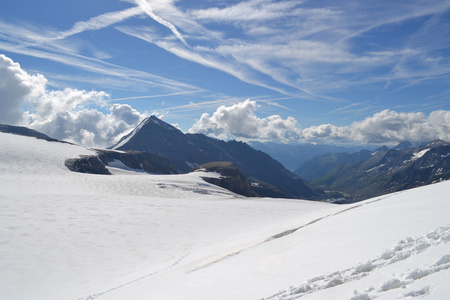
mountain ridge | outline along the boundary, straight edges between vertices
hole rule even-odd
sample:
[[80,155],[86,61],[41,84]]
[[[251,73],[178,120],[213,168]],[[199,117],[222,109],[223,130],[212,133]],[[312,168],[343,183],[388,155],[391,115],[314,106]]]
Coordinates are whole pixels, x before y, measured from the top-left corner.
[[43,139],[49,141],[61,142],[65,143],[69,143],[69,142],[56,139],[52,138],[45,134],[27,127],[19,126],[12,125],[0,124],[0,132],[26,136],[33,137],[40,139]]
[[142,121],[132,132],[122,138],[119,142],[110,148],[117,150],[130,150],[145,151],[162,156],[173,162],[180,173],[185,173],[202,164],[217,161],[228,161],[233,162],[244,176],[253,183],[255,191],[261,196],[318,200],[323,200],[336,195],[327,193],[311,186],[302,179],[288,170],[280,163],[264,152],[251,148],[248,144],[233,140],[228,142],[208,137],[202,134],[185,134],[176,128],[154,116],[150,116]]

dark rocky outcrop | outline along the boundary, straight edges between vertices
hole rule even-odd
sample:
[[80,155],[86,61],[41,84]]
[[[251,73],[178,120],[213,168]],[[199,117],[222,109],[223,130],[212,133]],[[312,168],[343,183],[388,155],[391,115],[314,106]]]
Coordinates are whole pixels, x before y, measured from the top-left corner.
[[207,163],[197,167],[190,172],[200,171],[213,172],[217,173],[221,175],[220,177],[212,177],[202,176],[202,179],[209,183],[222,187],[231,191],[238,194],[249,197],[254,197],[259,196],[252,188],[251,183],[244,177],[236,166],[231,162],[220,161],[218,162],[213,162]]
[[119,151],[103,150],[99,150],[98,156],[103,162],[107,164],[116,160],[121,161],[123,164],[132,169],[141,170],[149,173],[160,174],[179,174],[172,162],[158,155],[142,151]]
[[91,156],[83,156],[78,158],[68,159],[65,162],[65,166],[70,170],[76,172],[84,173],[95,174],[111,175],[104,162],[100,160],[96,154]]
[[109,175],[111,174],[107,168],[107,167],[111,162],[118,161],[122,162],[127,168],[158,174],[176,174],[177,170],[171,162],[161,156],[141,151],[123,151],[101,150],[97,150],[97,155],[85,156],[78,158],[70,159],[66,160],[65,165],[71,170],[76,172],[96,174],[104,174]]

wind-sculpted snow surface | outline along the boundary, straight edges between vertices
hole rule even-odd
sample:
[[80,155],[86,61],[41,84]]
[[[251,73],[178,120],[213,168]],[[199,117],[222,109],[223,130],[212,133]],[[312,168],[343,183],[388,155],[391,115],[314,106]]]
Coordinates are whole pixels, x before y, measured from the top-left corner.
[[245,299],[446,299],[450,293],[450,226],[448,217],[450,212],[450,181],[371,199],[350,205],[340,205],[298,200],[255,198],[245,198],[201,180],[202,172],[180,175],[153,175],[124,168],[120,163],[110,166],[111,176],[75,173],[63,166],[65,159],[94,154],[91,150],[77,146],[0,133],[0,299],[56,299],[81,300],[100,299]]

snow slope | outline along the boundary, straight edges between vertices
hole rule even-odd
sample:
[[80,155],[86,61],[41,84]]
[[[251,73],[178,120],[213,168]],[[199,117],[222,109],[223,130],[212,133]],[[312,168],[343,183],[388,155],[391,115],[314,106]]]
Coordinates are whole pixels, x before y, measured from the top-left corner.
[[450,276],[450,181],[372,199],[351,205],[337,205],[307,201],[242,197],[203,181],[201,172],[181,175],[150,175],[123,169],[119,162],[114,165],[112,176],[83,174],[68,171],[63,164],[65,159],[93,153],[89,148],[0,133],[0,287],[0,299],[296,299],[396,299],[420,297],[430,299],[445,299],[450,291],[447,281]]

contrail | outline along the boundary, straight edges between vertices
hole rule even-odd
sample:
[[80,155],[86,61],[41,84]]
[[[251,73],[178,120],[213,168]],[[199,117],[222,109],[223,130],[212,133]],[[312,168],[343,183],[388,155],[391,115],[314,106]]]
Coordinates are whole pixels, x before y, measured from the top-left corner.
[[86,21],[80,21],[74,24],[72,28],[66,31],[57,33],[54,39],[63,39],[70,36],[86,31],[91,30],[96,30],[104,28],[116,23],[124,21],[126,19],[139,15],[143,13],[141,7],[133,7],[126,10],[106,13],[92,18]]
[[170,29],[173,33],[182,43],[188,47],[190,47],[174,25],[160,17],[155,14],[149,3],[145,0],[136,0],[136,2],[143,11],[154,20]]

